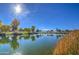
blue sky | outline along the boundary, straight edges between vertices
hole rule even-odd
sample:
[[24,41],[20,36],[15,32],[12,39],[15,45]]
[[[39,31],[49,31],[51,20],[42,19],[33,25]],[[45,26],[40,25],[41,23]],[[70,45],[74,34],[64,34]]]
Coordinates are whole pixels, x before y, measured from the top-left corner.
[[46,3],[42,4],[37,4],[39,3],[35,4],[29,4],[25,3],[27,4],[18,4],[21,5],[22,9],[22,12],[21,13],[16,15],[15,10],[14,12],[14,7],[16,7],[16,4],[0,4],[0,19],[3,23],[4,24],[8,25],[11,24],[12,20],[15,18],[17,18],[20,22],[20,23],[19,27],[23,28],[27,27],[31,27],[33,25],[37,27],[35,28],[42,29],[57,29],[55,28],[64,29],[79,29],[79,4],[75,3],[77,4],[63,4],[65,3],[61,4],[55,4],[57,3],[52,4],[54,3],[50,4],[44,4]]

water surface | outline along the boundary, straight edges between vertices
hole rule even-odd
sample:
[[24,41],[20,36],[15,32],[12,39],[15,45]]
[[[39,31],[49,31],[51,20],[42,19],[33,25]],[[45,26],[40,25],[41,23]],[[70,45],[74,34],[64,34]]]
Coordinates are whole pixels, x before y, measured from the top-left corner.
[[3,55],[51,55],[53,50],[54,50],[55,47],[57,42],[59,41],[59,38],[63,35],[8,35],[4,36],[0,36],[0,54]]

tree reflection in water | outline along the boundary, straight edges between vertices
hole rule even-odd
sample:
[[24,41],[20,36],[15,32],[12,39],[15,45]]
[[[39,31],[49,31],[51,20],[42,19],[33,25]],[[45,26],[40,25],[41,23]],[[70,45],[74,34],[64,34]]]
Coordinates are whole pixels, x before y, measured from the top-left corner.
[[[23,52],[19,52],[20,46],[21,48],[21,43],[19,42],[20,40],[27,41],[25,40],[30,40],[34,42],[35,40],[39,38],[39,39],[43,36],[45,35],[36,34],[38,35],[34,34],[30,34],[32,35],[24,34],[26,35],[7,35],[1,36],[0,34],[0,44],[3,44],[1,45],[5,44],[9,44],[11,49],[13,50],[12,53],[17,54],[21,54]],[[55,37],[57,37],[58,39],[63,36],[61,35],[57,35],[56,33]],[[45,36],[47,36],[46,34]],[[54,35],[53,34],[53,36],[54,36]],[[49,35],[49,37],[50,37],[50,36]]]
[[12,38],[12,41],[10,42],[11,46],[14,50],[18,48],[19,48],[19,43],[17,42],[18,38],[19,37],[14,35]]
[[42,35],[36,35],[37,39],[38,38]]
[[4,36],[0,36],[0,44],[6,44],[10,42],[8,39],[8,37]]
[[[34,34],[30,35],[26,34],[27,35],[3,35],[5,36],[0,35],[0,44],[10,44],[10,46],[14,51],[19,48],[20,44],[18,41],[18,40],[30,40],[30,38],[33,42],[34,41],[42,35],[32,35]],[[22,38],[23,38],[24,39],[22,39]]]
[[23,38],[26,40],[30,39],[30,35],[28,34],[24,35],[23,34]]
[[25,40],[27,40],[32,39],[30,40],[35,41],[35,39],[40,37],[40,35],[30,35],[26,34],[28,35],[3,35],[5,36],[0,35],[0,44],[8,44],[9,43],[12,49],[15,50],[18,48],[19,48],[19,42],[16,40],[21,40],[23,38]]
[[57,34],[56,37],[58,39],[62,38],[64,35],[65,34]]
[[32,41],[35,41],[35,36],[33,34],[31,37]]

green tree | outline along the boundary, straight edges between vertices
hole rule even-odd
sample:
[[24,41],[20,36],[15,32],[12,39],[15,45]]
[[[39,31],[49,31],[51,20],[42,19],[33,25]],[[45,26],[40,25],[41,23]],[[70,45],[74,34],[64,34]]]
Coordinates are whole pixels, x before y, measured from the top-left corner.
[[1,28],[3,24],[2,25],[2,21],[0,21],[0,28]]
[[24,28],[24,31],[30,33],[31,31],[31,29],[29,28]]
[[23,29],[21,28],[19,28],[19,31],[23,31]]
[[31,31],[32,29],[32,33],[35,32],[35,26],[32,26]]
[[11,27],[7,25],[2,25],[1,30],[3,32],[5,32],[10,31]]
[[2,32],[2,25],[3,27],[2,21],[0,21],[0,32]]

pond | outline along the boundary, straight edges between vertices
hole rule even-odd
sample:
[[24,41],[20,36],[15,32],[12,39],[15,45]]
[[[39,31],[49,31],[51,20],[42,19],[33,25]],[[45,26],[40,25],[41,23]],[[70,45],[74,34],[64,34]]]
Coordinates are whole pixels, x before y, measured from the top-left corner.
[[57,34],[53,35],[42,35],[39,34],[35,35],[12,35],[0,36],[0,55],[51,55],[56,45],[56,44],[63,35],[55,35]]

